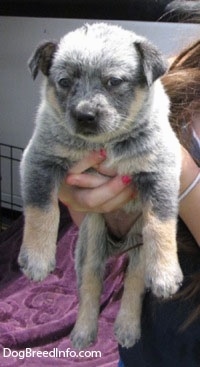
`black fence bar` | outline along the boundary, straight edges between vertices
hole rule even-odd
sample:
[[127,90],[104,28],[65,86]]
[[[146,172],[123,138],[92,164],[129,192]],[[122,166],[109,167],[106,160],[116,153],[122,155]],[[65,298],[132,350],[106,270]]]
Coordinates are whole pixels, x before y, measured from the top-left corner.
[[[19,172],[19,166],[21,158],[23,152],[23,148],[17,146],[0,143],[0,231],[4,230],[5,228],[9,226],[12,221],[18,216],[22,209],[22,205],[18,202],[16,200],[15,190],[16,184],[20,185],[15,181],[20,179],[14,175],[14,161],[17,168]],[[6,176],[6,192],[6,198],[4,197],[3,188],[3,178]],[[5,187],[5,181],[4,184]]]

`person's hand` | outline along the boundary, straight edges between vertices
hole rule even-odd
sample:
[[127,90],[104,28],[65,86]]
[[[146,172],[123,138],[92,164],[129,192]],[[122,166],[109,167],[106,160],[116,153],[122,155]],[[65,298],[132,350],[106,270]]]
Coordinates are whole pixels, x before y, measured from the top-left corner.
[[[107,224],[110,229],[115,235],[120,236],[124,235],[129,229],[134,220],[133,216],[122,213],[121,208],[131,200],[133,200],[137,193],[129,176],[118,176],[114,170],[106,168],[104,162],[106,158],[106,154],[103,150],[99,152],[92,152],[85,158],[72,167],[70,171],[61,186],[59,193],[59,197],[62,202],[68,206],[71,215],[74,221],[78,225],[80,225],[86,213],[89,212],[103,213],[105,215]],[[94,168],[98,173],[98,175],[91,173],[85,173],[90,168]]]

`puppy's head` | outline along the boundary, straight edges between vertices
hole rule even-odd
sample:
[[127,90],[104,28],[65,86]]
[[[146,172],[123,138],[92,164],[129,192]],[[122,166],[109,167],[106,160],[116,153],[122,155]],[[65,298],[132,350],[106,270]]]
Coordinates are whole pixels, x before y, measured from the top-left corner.
[[37,76],[40,69],[47,78],[46,91],[46,98],[49,105],[60,114],[62,123],[71,134],[94,141],[105,141],[133,129],[136,122],[136,117],[143,107],[154,81],[165,72],[166,66],[161,55],[158,50],[145,39],[131,32],[116,26],[101,23],[99,24],[87,25],[68,34],[62,38],[59,44],[48,42],[39,46],[30,60],[29,64],[33,77]]

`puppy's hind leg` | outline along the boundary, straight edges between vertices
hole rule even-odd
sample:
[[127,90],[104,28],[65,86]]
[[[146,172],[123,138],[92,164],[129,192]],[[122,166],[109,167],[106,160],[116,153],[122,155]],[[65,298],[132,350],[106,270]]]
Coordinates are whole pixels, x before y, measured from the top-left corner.
[[118,314],[116,319],[114,327],[115,335],[120,345],[124,347],[129,348],[133,346],[140,338],[141,332],[141,314],[143,297],[145,289],[144,266],[145,262],[144,259],[143,246],[138,247],[129,251],[129,263],[127,271],[124,282],[124,291],[121,302],[121,306]]
[[77,320],[74,328],[71,334],[71,340],[74,347],[78,349],[83,349],[93,342],[96,338],[98,326],[98,319],[100,303],[100,298],[102,287],[102,282],[105,263],[106,251],[106,229],[104,220],[102,215],[98,214],[88,214],[82,224],[80,230],[76,253],[76,267],[79,289],[79,307]]

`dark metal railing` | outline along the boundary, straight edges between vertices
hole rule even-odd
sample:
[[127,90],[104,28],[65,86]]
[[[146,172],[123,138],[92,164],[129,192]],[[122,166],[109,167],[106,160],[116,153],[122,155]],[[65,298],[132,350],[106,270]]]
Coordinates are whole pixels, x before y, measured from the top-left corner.
[[[23,148],[11,145],[0,143],[0,230],[2,230],[9,225],[9,222],[16,218],[16,214],[22,210],[22,205],[20,201],[20,193],[16,191],[16,187],[19,187],[19,165],[23,151]],[[6,194],[2,191],[6,189]]]

